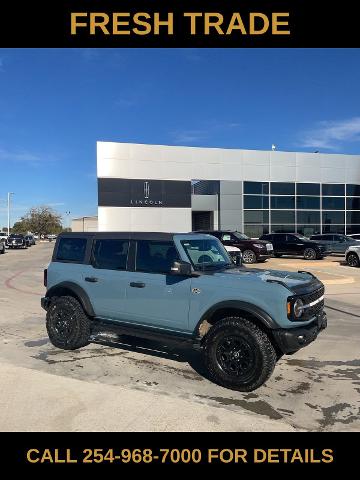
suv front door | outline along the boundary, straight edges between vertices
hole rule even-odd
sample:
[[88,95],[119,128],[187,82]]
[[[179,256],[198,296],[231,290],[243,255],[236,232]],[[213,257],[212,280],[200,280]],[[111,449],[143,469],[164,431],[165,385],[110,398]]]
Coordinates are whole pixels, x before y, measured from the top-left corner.
[[296,236],[291,234],[287,234],[286,237],[286,241],[289,254],[296,255],[302,255],[304,250],[304,244],[303,240],[302,240]]
[[179,260],[179,256],[173,241],[138,240],[136,244],[135,267],[134,271],[128,273],[128,282],[126,288],[126,294],[125,307],[127,320],[138,324],[145,325],[170,328],[176,330],[185,331],[189,329],[188,324],[191,284],[191,277],[170,274],[173,261]]

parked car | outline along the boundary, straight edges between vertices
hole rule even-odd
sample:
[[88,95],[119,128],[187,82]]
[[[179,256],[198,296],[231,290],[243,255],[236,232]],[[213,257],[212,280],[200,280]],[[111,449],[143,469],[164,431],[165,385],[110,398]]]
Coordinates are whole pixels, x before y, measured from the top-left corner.
[[273,233],[269,234],[266,234],[259,238],[263,240],[272,242],[275,257],[280,257],[283,255],[295,255],[304,257],[304,259],[309,260],[321,259],[328,254],[326,246],[323,243],[311,240],[299,234],[291,233]]
[[309,238],[312,240],[315,240],[324,244],[327,245],[329,252],[334,253],[340,253],[344,254],[348,247],[358,244],[357,240],[351,237],[341,234],[324,234],[320,235],[313,235]]
[[360,234],[350,234],[346,236],[352,238],[355,240],[360,241]]
[[225,246],[224,245],[225,249],[230,256],[236,265],[241,265],[242,261],[242,254],[240,249],[236,247],[229,246]]
[[291,354],[312,342],[327,324],[324,308],[324,286],[314,275],[304,272],[285,272],[244,268],[234,265],[220,241],[211,235],[167,233],[92,233],[63,233],[57,238],[51,262],[44,272],[45,295],[40,302],[46,313],[46,327],[50,340],[55,347],[67,350],[74,350],[88,345],[98,332],[108,331],[170,343],[176,342],[196,348],[202,353],[209,377],[221,386],[240,391],[253,391],[269,379],[278,359],[284,354]]
[[27,235],[23,238],[25,238],[26,244],[29,247],[36,244],[34,236],[30,235]]
[[6,241],[6,244],[8,248],[27,248],[26,241],[24,235],[20,234],[10,234]]
[[349,246],[345,253],[345,258],[348,265],[352,267],[359,267],[360,265],[360,245],[359,243],[356,245]]
[[8,234],[4,232],[0,232],[0,239],[4,239],[6,240],[8,236]]
[[272,243],[264,241],[251,239],[244,234],[236,231],[217,230],[215,231],[200,231],[196,233],[204,233],[212,235],[219,239],[223,244],[225,246],[230,246],[239,248],[242,253],[242,259],[243,263],[248,264],[259,262],[263,262],[272,256],[273,250]]
[[6,240],[4,238],[0,237],[0,254],[5,254],[5,242]]

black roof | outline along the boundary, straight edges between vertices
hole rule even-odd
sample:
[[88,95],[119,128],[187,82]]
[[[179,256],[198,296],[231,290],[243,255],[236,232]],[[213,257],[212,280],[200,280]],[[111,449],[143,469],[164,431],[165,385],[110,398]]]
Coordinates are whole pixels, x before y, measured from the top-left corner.
[[58,238],[69,237],[77,237],[94,238],[112,238],[142,240],[166,240],[171,241],[176,233],[150,232],[66,232],[59,234]]

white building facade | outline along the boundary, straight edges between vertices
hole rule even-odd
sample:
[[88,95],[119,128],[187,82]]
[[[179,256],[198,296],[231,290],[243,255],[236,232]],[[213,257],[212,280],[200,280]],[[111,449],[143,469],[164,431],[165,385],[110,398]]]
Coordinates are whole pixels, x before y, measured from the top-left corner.
[[353,155],[209,148],[166,146],[105,142],[97,142],[98,203],[98,231],[162,231],[185,232],[201,229],[228,229],[241,231],[256,238],[267,232],[296,232],[308,235],[315,233],[360,233],[360,155]]

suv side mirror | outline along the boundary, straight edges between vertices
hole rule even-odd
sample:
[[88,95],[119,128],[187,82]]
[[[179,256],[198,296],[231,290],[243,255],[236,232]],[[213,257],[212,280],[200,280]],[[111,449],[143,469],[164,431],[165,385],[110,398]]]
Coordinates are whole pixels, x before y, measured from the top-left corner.
[[192,274],[192,268],[190,263],[182,261],[175,261],[171,267],[171,273],[175,275],[191,276]]

